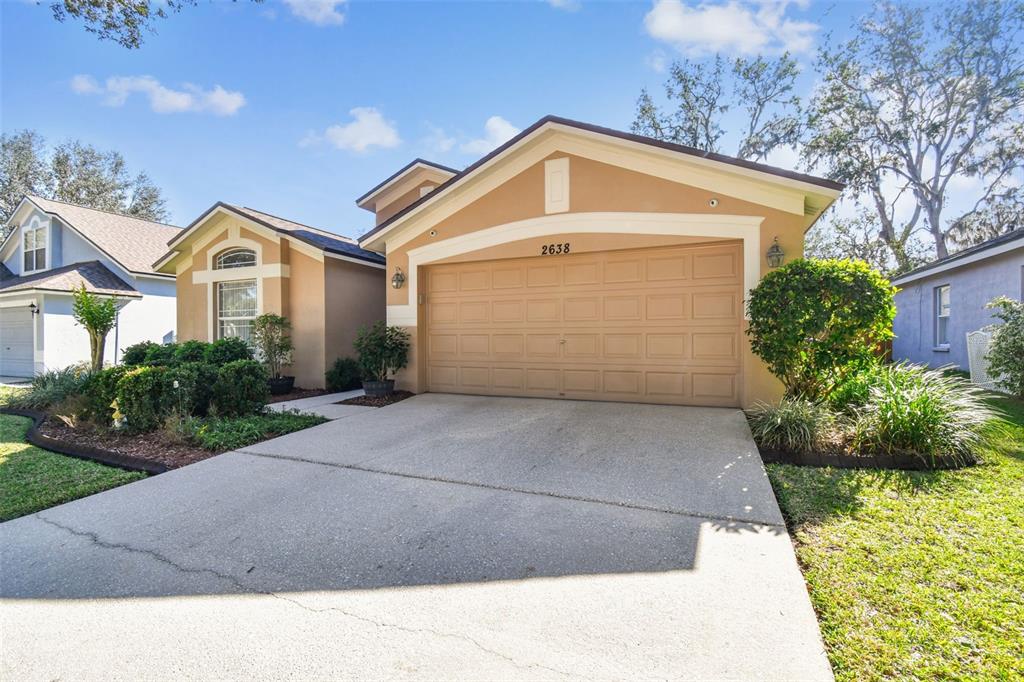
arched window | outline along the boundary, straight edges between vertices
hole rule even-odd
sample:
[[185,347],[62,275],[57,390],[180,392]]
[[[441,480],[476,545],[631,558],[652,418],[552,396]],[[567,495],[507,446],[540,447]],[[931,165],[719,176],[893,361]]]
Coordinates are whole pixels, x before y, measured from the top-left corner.
[[219,254],[216,258],[214,265],[214,269],[224,269],[255,266],[257,263],[256,255],[253,250],[245,248],[231,248]]

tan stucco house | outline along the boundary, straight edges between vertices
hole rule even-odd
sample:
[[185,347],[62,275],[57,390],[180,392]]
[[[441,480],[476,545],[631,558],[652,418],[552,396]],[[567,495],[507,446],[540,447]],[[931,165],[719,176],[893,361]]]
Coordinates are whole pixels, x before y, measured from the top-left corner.
[[[410,329],[415,342],[409,367],[399,375],[398,386],[407,390],[717,406],[745,406],[779,396],[782,387],[752,353],[746,336],[744,296],[769,268],[765,254],[776,240],[788,260],[802,256],[805,232],[843,189],[831,181],[555,117],[546,117],[461,172],[417,159],[358,200],[358,205],[375,212],[378,224],[359,240],[360,247],[387,257],[387,321]],[[405,281],[396,289],[391,281],[399,272]]]
[[296,385],[306,388],[324,388],[326,369],[339,357],[353,355],[352,343],[359,328],[385,318],[385,259],[379,254],[365,250],[346,237],[244,207],[218,202],[167,243],[169,251],[154,264],[159,272],[177,275],[177,339],[211,341],[228,336],[250,339],[253,318],[264,313],[278,313],[290,319],[295,350],[290,373],[296,377]]

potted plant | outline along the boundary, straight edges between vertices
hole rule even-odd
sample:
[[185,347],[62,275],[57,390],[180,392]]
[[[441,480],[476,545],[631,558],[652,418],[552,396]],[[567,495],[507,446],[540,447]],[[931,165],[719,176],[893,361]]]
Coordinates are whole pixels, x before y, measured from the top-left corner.
[[359,365],[364,375],[363,386],[366,395],[372,397],[380,397],[390,395],[394,389],[394,380],[390,377],[407,365],[410,342],[410,334],[400,327],[388,326],[381,320],[372,326],[360,328],[354,343]]
[[270,391],[272,395],[288,394],[294,386],[294,376],[282,376],[283,366],[291,364],[293,345],[290,334],[291,325],[286,317],[269,313],[261,315],[253,321],[253,339],[258,358],[265,364],[268,370]]

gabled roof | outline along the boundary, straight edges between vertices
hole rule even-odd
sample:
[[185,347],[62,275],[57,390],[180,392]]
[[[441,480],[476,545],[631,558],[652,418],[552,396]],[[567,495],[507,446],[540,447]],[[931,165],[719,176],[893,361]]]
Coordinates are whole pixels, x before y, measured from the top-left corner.
[[378,265],[384,264],[385,259],[379,254],[361,249],[353,239],[331,232],[299,223],[247,207],[234,205],[223,202],[217,202],[203,213],[188,226],[167,243],[170,253],[165,248],[154,262],[154,267],[165,265],[175,254],[175,246],[190,234],[213,213],[219,210],[235,214],[280,234],[288,236],[326,252]]
[[999,236],[914,269],[896,277],[892,280],[893,284],[902,284],[945,271],[950,270],[1018,248],[1024,249],[1024,228],[1018,228]]
[[412,161],[375,186],[355,201],[356,205],[362,208],[366,208],[369,201],[399,181],[410,173],[420,168],[424,168],[436,170],[450,177],[458,174],[459,170],[420,158],[416,158]]
[[522,143],[543,128],[559,126],[613,138],[729,165],[748,171],[753,171],[788,181],[821,188],[830,194],[839,193],[845,185],[831,180],[797,172],[791,171],[699,149],[556,116],[549,115],[541,119],[508,141],[452,177],[437,188],[381,223],[358,239],[361,245],[368,239],[386,230],[426,203],[436,202],[443,197],[448,190],[457,185],[493,159]]
[[0,295],[18,292],[39,291],[70,293],[76,291],[84,285],[86,290],[94,294],[136,298],[142,297],[140,293],[98,261],[88,261],[73,264],[26,276],[16,277],[0,280]]
[[35,195],[26,195],[22,202],[28,202],[49,215],[56,217],[129,273],[166,276],[156,272],[152,264],[163,253],[166,242],[181,232],[182,228],[125,215],[43,198]]

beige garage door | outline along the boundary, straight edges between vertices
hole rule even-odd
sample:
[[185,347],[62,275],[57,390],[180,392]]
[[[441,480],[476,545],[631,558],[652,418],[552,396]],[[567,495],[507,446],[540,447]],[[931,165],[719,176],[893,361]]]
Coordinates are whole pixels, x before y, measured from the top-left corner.
[[739,243],[723,242],[715,245],[675,247],[579,254],[558,254],[533,258],[437,265],[426,269],[427,369],[429,390],[439,392],[721,406],[737,406],[740,402],[741,370],[742,260]]

